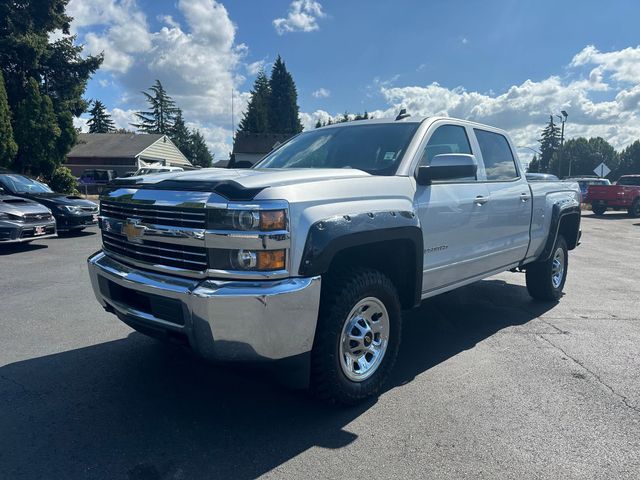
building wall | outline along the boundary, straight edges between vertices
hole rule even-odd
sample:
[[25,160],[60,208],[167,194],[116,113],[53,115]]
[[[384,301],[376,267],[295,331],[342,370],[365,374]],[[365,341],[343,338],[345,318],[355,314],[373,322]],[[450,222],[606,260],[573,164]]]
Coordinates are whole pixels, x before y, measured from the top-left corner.
[[139,154],[139,157],[146,162],[159,162],[165,165],[172,166],[191,167],[191,163],[184,156],[180,151],[167,137],[163,137],[148,147]]
[[71,171],[74,176],[78,177],[87,169],[94,169],[115,170],[119,176],[137,170],[138,165],[136,158],[113,158],[109,157],[105,158],[101,157],[69,157],[65,164]]

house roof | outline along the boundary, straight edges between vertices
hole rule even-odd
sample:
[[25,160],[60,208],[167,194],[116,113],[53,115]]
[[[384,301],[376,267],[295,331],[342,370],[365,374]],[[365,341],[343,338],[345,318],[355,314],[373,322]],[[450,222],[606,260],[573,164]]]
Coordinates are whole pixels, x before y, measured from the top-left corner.
[[66,157],[70,158],[77,157],[101,157],[134,158],[165,135],[160,134],[120,134],[116,133],[100,134],[80,133],[78,136],[78,141]]
[[283,143],[293,135],[289,134],[255,133],[241,132],[237,132],[233,147],[233,153],[265,154],[271,151],[276,144]]

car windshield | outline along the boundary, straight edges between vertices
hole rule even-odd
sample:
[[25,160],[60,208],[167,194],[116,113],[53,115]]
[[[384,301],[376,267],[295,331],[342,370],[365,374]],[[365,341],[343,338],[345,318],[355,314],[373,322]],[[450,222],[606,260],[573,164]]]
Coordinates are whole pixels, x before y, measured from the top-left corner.
[[252,168],[350,168],[359,169],[374,175],[394,175],[410,141],[420,123],[379,123],[381,124],[355,125],[340,127],[326,128],[305,132],[295,137],[281,147],[270,154]]
[[18,193],[51,193],[52,191],[48,186],[30,178],[20,175],[14,175],[10,174],[0,176],[0,178],[5,185],[13,192]]
[[634,186],[640,186],[640,177],[623,177],[618,180],[617,184],[619,185]]

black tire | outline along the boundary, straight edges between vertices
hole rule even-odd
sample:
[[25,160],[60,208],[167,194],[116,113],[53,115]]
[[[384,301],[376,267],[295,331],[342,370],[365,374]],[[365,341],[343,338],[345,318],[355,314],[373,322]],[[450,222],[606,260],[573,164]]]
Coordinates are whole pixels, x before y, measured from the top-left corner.
[[[566,280],[568,269],[568,251],[566,241],[562,235],[559,235],[553,248],[552,253],[549,259],[541,262],[536,262],[528,265],[526,269],[526,283],[527,289],[531,297],[538,300],[547,301],[556,301],[561,297],[563,288]],[[558,250],[561,250],[563,257],[563,270],[560,282],[555,285],[553,279],[554,263]]]
[[592,206],[592,210],[595,215],[599,216],[604,215],[607,209],[607,207],[603,206]]
[[634,218],[640,217],[640,198],[637,198],[633,203],[631,207],[629,207],[628,212],[629,216],[633,217]]
[[[338,272],[323,279],[320,311],[312,353],[311,372],[311,389],[317,397],[330,403],[339,403],[352,406],[379,393],[395,363],[401,339],[401,307],[397,291],[390,279],[377,270],[361,268],[357,268]],[[359,302],[369,297],[373,297],[382,303],[387,311],[389,322],[389,332],[387,346],[378,366],[369,377],[361,381],[354,381],[348,378],[341,365],[340,344],[347,319],[352,310]]]

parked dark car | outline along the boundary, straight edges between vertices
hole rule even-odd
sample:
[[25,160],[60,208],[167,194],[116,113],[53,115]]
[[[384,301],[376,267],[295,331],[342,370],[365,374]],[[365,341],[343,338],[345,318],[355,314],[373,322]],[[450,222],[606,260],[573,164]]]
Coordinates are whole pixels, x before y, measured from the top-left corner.
[[59,232],[74,230],[80,230],[98,223],[98,204],[77,196],[53,192],[47,185],[25,176],[17,174],[0,174],[0,185],[6,193],[14,196],[29,199],[48,207],[52,212],[57,222],[57,228]]
[[79,179],[80,184],[95,185],[106,185],[114,179],[118,177],[116,170],[94,169],[85,169]]
[[52,237],[56,236],[56,221],[49,209],[43,205],[27,199],[3,194],[0,188],[0,244],[23,242],[28,242],[39,239]]

